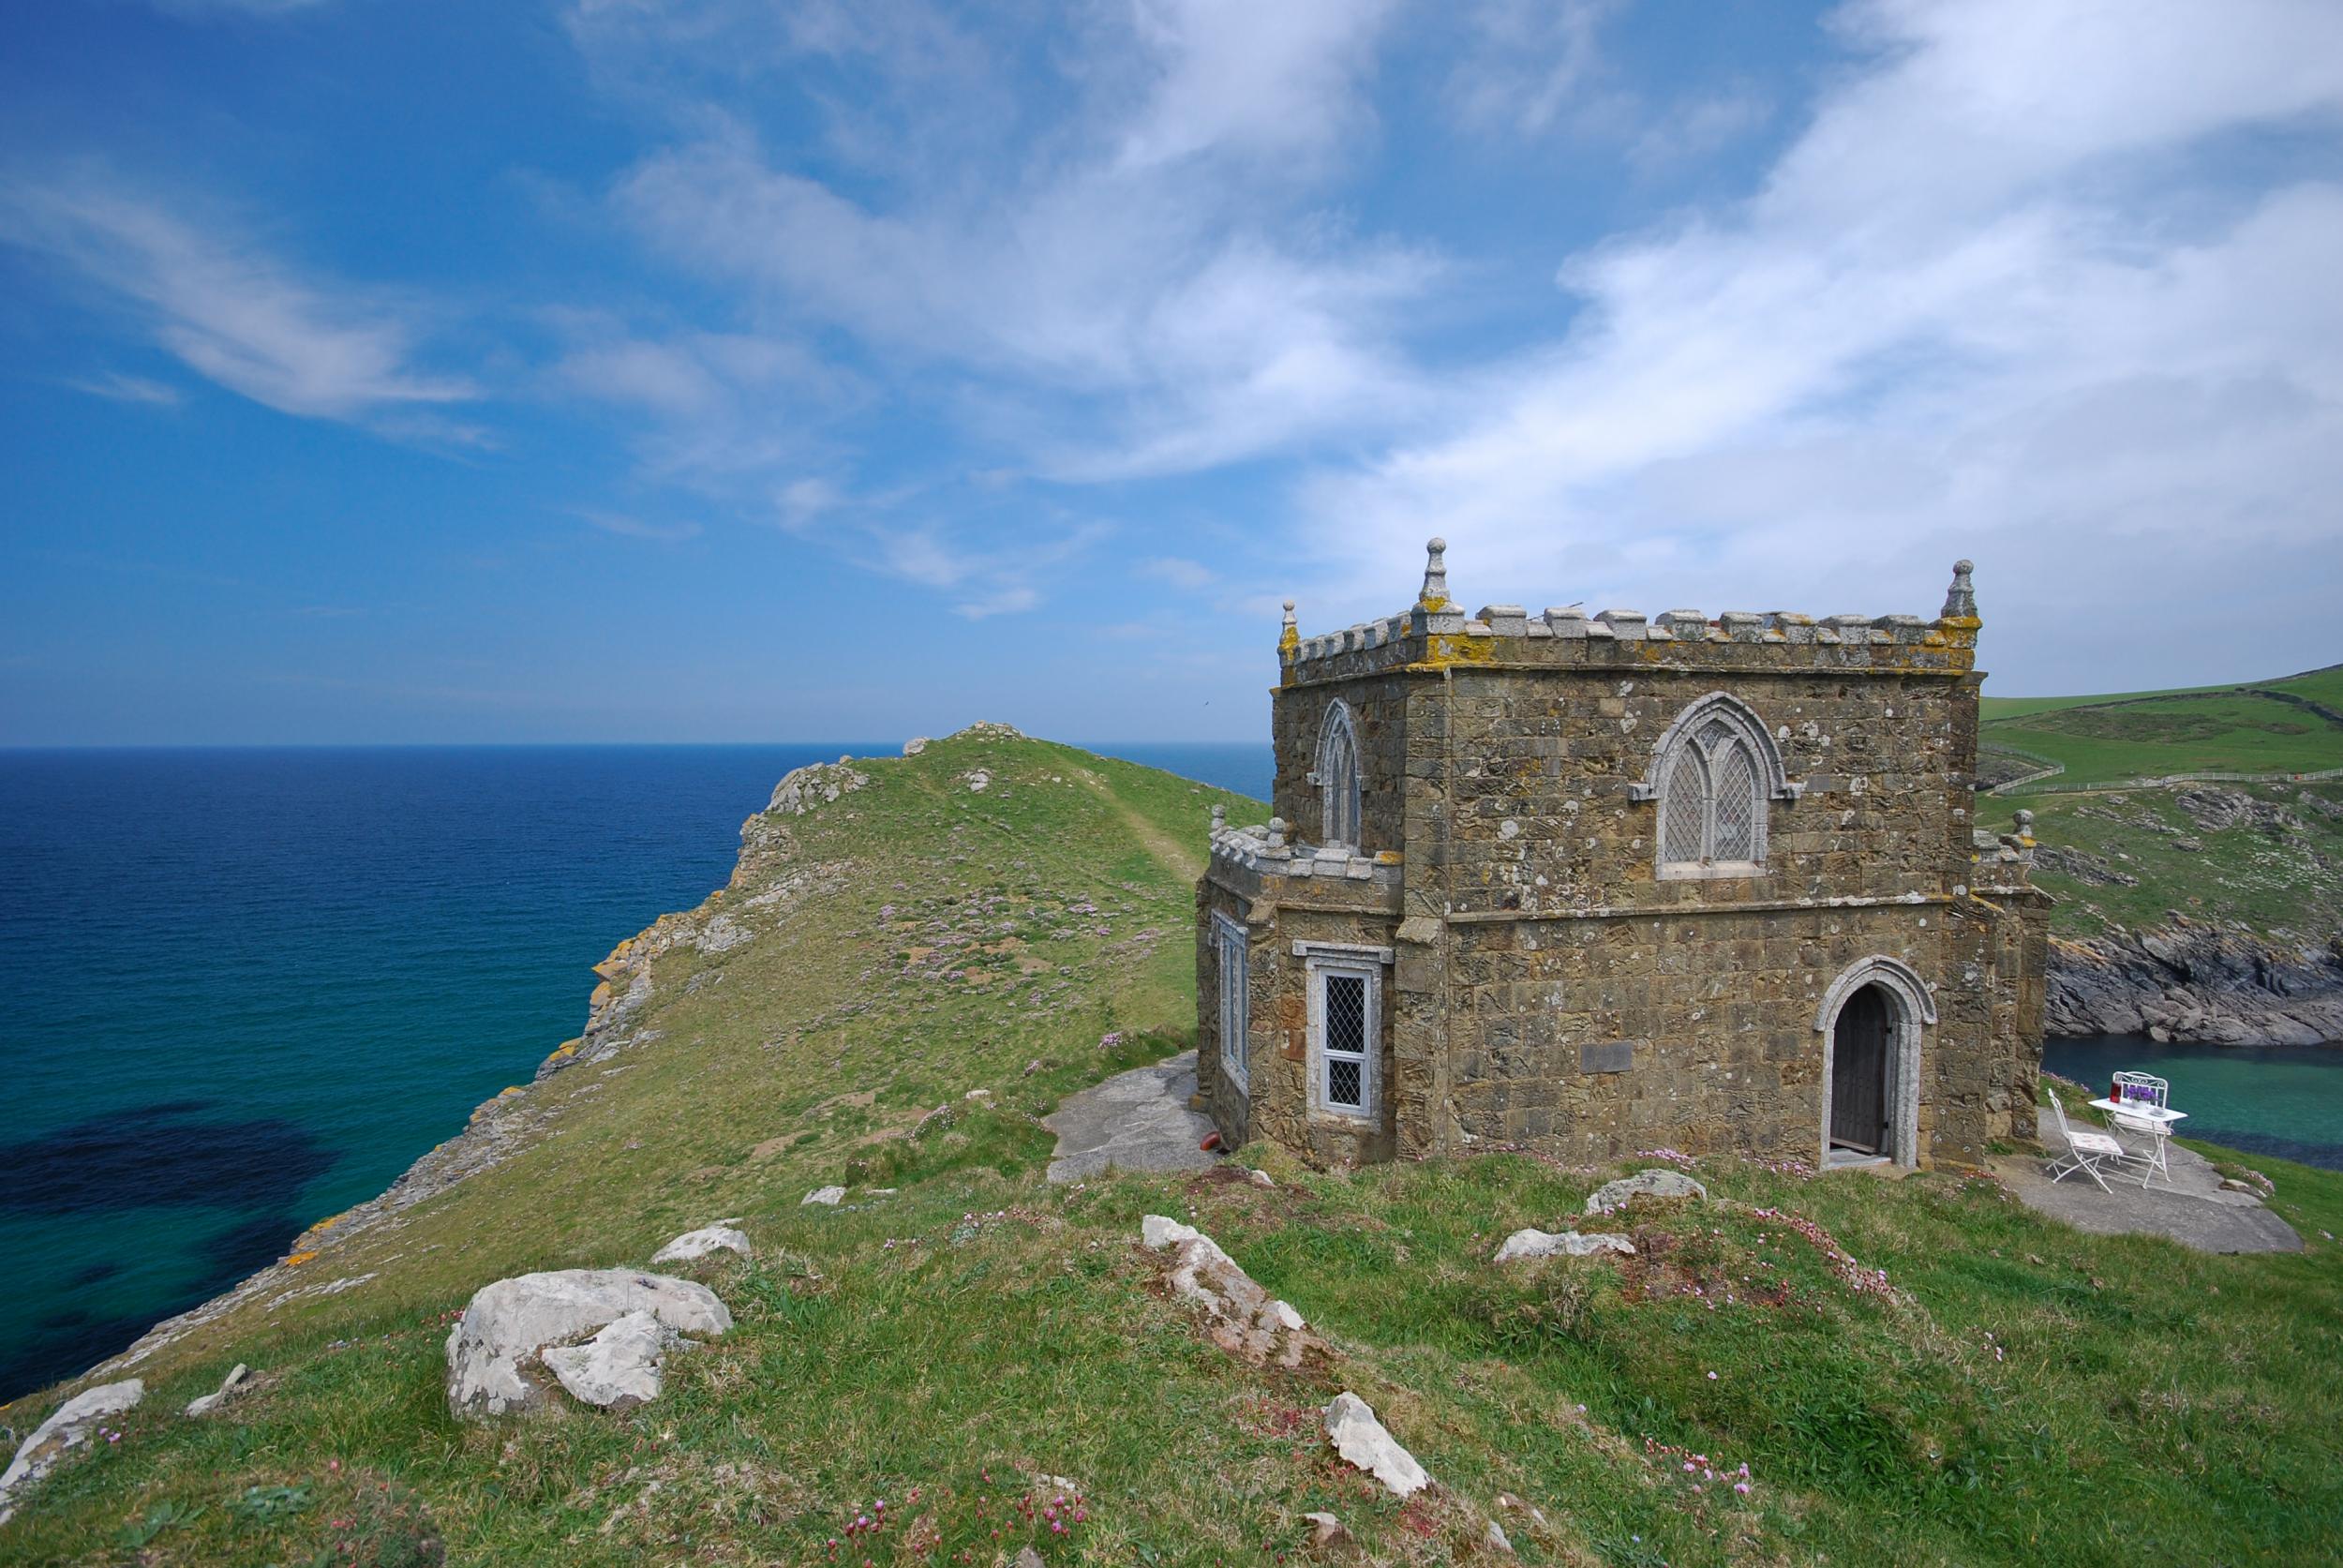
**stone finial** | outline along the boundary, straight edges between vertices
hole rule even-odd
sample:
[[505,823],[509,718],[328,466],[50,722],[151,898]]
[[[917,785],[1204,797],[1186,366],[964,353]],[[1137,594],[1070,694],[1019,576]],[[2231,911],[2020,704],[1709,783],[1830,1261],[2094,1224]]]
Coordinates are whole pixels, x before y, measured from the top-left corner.
[[1426,543],[1427,562],[1418,603],[1421,607],[1431,610],[1445,609],[1450,604],[1444,563],[1445,540],[1436,535]]
[[1295,600],[1289,598],[1283,601],[1283,621],[1278,646],[1282,652],[1297,650],[1300,641],[1295,613]]
[[1210,809],[1210,825],[1213,833],[1216,835],[1224,829],[1226,825],[1226,805],[1216,804]]
[[1286,847],[1287,824],[1282,817],[1273,816],[1267,825],[1267,836],[1265,847],[1272,851],[1283,851]]
[[1977,610],[1971,577],[1974,563],[1966,559],[1954,562],[1953,575],[1940,616],[1942,620],[1977,620]]
[[2026,839],[2032,839],[2035,814],[2030,809],[2021,809],[2015,814],[2015,827],[2018,836]]

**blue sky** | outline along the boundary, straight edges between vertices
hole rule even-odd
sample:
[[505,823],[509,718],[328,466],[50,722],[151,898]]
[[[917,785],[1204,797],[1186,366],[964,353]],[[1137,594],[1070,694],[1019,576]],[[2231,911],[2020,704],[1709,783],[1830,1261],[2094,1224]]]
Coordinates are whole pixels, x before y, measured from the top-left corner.
[[1850,5],[1170,0],[940,7],[821,0],[47,0],[0,17],[0,744],[886,738],[995,718],[1070,739],[1259,739],[1283,596],[1313,632],[1403,606],[1436,531],[1466,603],[1934,613],[1953,558],[1974,556],[1992,692],[2115,690],[2280,674],[2343,659],[2343,8],[2324,0],[1867,0]]

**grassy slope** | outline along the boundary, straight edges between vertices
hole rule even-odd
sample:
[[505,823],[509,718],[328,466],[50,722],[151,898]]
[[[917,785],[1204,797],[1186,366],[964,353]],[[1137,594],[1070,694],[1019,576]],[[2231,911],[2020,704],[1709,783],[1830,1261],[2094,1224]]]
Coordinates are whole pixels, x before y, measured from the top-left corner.
[[[2036,812],[2035,833],[2043,844],[2080,853],[2097,864],[2092,874],[2071,875],[2048,858],[2037,861],[2033,881],[2056,895],[2052,930],[2067,935],[2097,935],[2116,928],[2142,930],[2164,923],[2171,911],[2270,935],[2298,937],[2318,943],[2343,930],[2343,780],[2310,784],[2222,784],[2284,813],[2209,831],[2193,820],[2178,802],[2183,787],[1979,799],[1979,825],[2007,832],[2020,807]],[[2304,804],[2305,795],[2328,803],[2332,815]],[[2106,873],[2138,878],[2128,887]]]
[[[1980,825],[2006,831],[2020,806],[2037,813],[2036,833],[2045,844],[2078,852],[2137,885],[2101,874],[2072,875],[2045,863],[2035,880],[2059,897],[2052,925],[2063,934],[2084,935],[2158,925],[2172,910],[2267,933],[2322,939],[2343,929],[2343,819],[2303,804],[2301,795],[2343,804],[2343,781],[2309,784],[2227,784],[2288,814],[2207,832],[2180,808],[2174,789],[2128,789],[2111,794],[2018,793],[1980,799]],[[2066,762],[2067,772],[2049,782],[2058,786],[2196,771],[2312,771],[2343,766],[2343,724],[2265,694],[2283,693],[2343,712],[2343,665],[2244,686],[2090,696],[1986,699],[1981,740],[1988,763],[1997,744]]]
[[[1644,1219],[1637,1262],[1488,1266],[1495,1240],[1520,1224],[1558,1225],[1598,1177],[1513,1156],[1318,1175],[1270,1159],[1281,1185],[1123,1176],[1064,1192],[1039,1181],[1050,1141],[1032,1119],[1066,1090],[1164,1048],[1191,1017],[1188,870],[1210,790],[1040,743],[974,737],[869,769],[873,786],[799,820],[795,865],[855,868],[719,959],[682,949],[661,961],[648,1019],[663,1038],[529,1091],[556,1135],[509,1163],[304,1266],[368,1285],[219,1323],[148,1365],[150,1397],[112,1442],[52,1477],[0,1537],[10,1561],[127,1561],[128,1531],[154,1563],[408,1561],[418,1535],[442,1536],[455,1561],[1000,1561],[1030,1539],[1051,1562],[1247,1562],[1301,1546],[1303,1511],[1332,1506],[1379,1561],[1433,1563],[1465,1557],[1500,1490],[1544,1511],[1500,1516],[1528,1562],[2304,1561],[2343,1527],[2342,1393],[2323,1372],[2343,1356],[2343,1175],[2275,1165],[2281,1209],[2311,1241],[2301,1257],[2207,1259],[2156,1241],[2084,1237],[2033,1217],[1989,1183],[1948,1174],[1813,1180],[1716,1159],[1699,1172],[1727,1202]],[[739,1318],[726,1340],[677,1360],[660,1402],[617,1417],[573,1409],[485,1426],[450,1420],[440,1396],[446,1318],[480,1282],[525,1268],[640,1262],[669,1233],[722,1216],[741,1216],[760,1260],[703,1270]],[[1190,1215],[1327,1337],[1328,1352],[1295,1374],[1250,1369],[1205,1344],[1131,1244],[1142,1213]],[[1313,1409],[1340,1386],[1361,1391],[1444,1486],[1401,1509],[1327,1460]],[[1076,1478],[1082,1516],[1063,1537],[1017,1510],[1025,1471]],[[264,1373],[229,1419],[187,1423],[172,1412],[239,1358]],[[977,985],[918,955],[953,933],[1000,944]],[[1822,1227],[1900,1294],[1863,1290],[1771,1207]],[[894,1523],[833,1558],[824,1544],[882,1496]],[[1676,1447],[1755,1481],[1746,1497],[1684,1468]],[[861,1183],[837,1211],[797,1202],[826,1180]],[[915,1138],[883,1137],[947,1100],[955,1116]],[[912,1550],[923,1516],[942,1538],[933,1560]],[[995,776],[981,797],[955,784],[978,765]]]
[[1987,699],[1983,706],[1982,743],[2046,755],[2067,766],[2059,784],[2114,781],[2197,770],[2253,772],[2310,771],[2343,766],[2343,724],[2268,694],[2285,693],[2343,712],[2343,666],[2284,679],[2231,687],[2086,697]]

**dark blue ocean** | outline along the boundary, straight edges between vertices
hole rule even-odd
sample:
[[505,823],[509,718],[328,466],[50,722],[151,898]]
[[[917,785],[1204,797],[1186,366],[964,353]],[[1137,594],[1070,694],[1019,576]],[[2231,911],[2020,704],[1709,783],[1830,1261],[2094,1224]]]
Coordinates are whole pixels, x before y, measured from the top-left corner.
[[[791,768],[848,754],[895,755],[897,746],[824,745],[0,752],[0,1401],[80,1371],[276,1257],[308,1222],[374,1195],[498,1089],[527,1080],[544,1054],[582,1027],[594,962],[663,912],[692,906],[729,877],[740,826]],[[1273,769],[1268,746],[1105,746],[1115,754],[1265,799]]]

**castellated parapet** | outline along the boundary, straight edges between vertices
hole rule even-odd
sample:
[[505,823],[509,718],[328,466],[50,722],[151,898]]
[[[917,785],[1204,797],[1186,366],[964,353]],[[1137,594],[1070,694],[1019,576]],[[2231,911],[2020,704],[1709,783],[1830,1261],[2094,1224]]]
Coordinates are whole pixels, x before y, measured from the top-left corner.
[[1396,616],[1305,638],[1288,603],[1273,714],[1276,818],[1256,828],[1216,826],[1199,896],[1200,1080],[1224,1137],[1268,1137],[1327,1163],[1521,1144],[1575,1159],[1611,1158],[1657,1144],[1822,1161],[1977,1162],[1990,1137],[2031,1135],[2049,902],[2030,886],[2031,837],[1979,835],[1973,827],[1979,623],[1968,561],[1960,562],[1938,617],[1622,611],[1486,605],[1469,617],[1448,595],[1444,542],[1434,539],[1416,603]]

